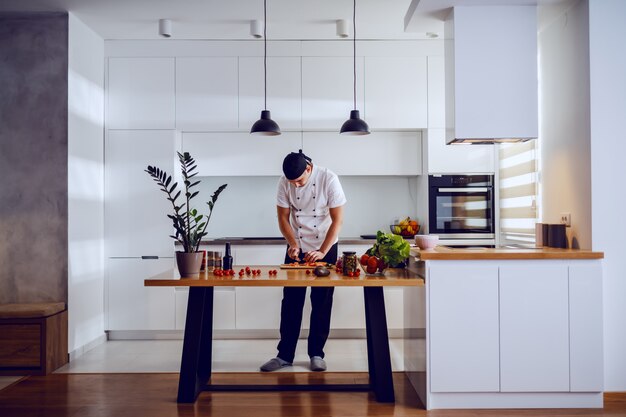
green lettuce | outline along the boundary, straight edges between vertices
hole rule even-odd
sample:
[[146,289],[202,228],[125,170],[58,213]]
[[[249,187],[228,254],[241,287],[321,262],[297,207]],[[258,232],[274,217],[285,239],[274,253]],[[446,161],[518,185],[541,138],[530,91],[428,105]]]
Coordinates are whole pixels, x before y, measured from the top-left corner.
[[370,255],[376,256],[383,259],[384,263],[391,267],[395,267],[401,264],[409,257],[410,249],[409,243],[401,236],[390,233],[385,233],[381,231],[377,231],[377,241],[374,245],[367,253]]

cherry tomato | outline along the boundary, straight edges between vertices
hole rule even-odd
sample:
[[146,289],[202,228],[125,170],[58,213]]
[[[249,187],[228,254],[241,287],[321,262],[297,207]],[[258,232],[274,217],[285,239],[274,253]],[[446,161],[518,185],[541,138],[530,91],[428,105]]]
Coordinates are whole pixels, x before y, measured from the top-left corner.
[[307,275],[310,275],[311,273],[311,271],[307,269],[306,272]]
[[350,271],[347,273],[348,277],[354,277],[354,272]]

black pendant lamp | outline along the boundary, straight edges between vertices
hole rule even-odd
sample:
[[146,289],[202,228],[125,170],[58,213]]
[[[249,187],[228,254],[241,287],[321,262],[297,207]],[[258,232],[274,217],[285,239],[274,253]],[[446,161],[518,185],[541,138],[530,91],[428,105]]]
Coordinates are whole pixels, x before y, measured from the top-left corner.
[[250,133],[261,136],[273,136],[282,134],[278,125],[278,124],[271,119],[270,111],[267,108],[267,38],[266,34],[267,18],[267,8],[266,6],[267,0],[264,0],[264,27],[263,32],[264,42],[264,110],[262,110],[260,119],[255,122],[252,127]]
[[356,91],[357,87],[356,78],[357,74],[356,65],[356,0],[354,0],[353,5],[353,80],[353,90],[354,110],[351,110],[349,119],[344,122],[341,128],[340,133],[344,135],[365,135],[370,134],[369,128],[366,122],[360,118],[360,112],[356,108]]

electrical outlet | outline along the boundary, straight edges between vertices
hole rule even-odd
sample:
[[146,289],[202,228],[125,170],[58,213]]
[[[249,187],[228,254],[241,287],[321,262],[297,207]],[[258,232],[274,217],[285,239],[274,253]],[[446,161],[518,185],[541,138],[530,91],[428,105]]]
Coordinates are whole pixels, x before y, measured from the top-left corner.
[[571,227],[571,213],[561,213],[560,218],[560,223],[566,225],[566,227]]

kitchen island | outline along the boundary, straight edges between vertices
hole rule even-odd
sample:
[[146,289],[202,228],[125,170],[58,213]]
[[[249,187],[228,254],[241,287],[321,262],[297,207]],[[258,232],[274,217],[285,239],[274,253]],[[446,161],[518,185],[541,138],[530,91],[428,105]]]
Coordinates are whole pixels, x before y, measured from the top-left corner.
[[[216,276],[208,272],[202,272],[198,278],[181,278],[174,269],[145,280],[144,285],[148,287],[189,287],[189,294],[179,383],[178,402],[183,403],[195,402],[199,393],[204,390],[220,391],[229,390],[235,391],[258,390],[264,391],[305,389],[316,390],[372,390],[378,402],[394,402],[395,398],[392,378],[383,288],[391,286],[402,287],[423,286],[423,280],[407,270],[387,270],[384,275],[375,276],[345,277],[333,271],[327,277],[317,277],[301,269],[290,268],[281,270],[278,266],[252,266],[251,270],[260,270],[259,274],[245,274],[241,277],[237,276]],[[352,384],[347,386],[319,385],[296,386],[292,385],[267,387],[269,386],[214,385],[210,383],[212,362],[213,304],[214,287],[221,286],[237,287],[300,286],[363,287],[365,310],[369,379],[369,384]],[[242,268],[235,265],[234,270]],[[276,274],[269,273],[276,269]]]
[[425,288],[405,288],[405,370],[418,394],[428,409],[449,408],[579,408],[603,407],[602,286],[602,252],[560,249],[474,248],[462,249],[439,247],[431,250],[412,249],[412,254],[425,280]]

